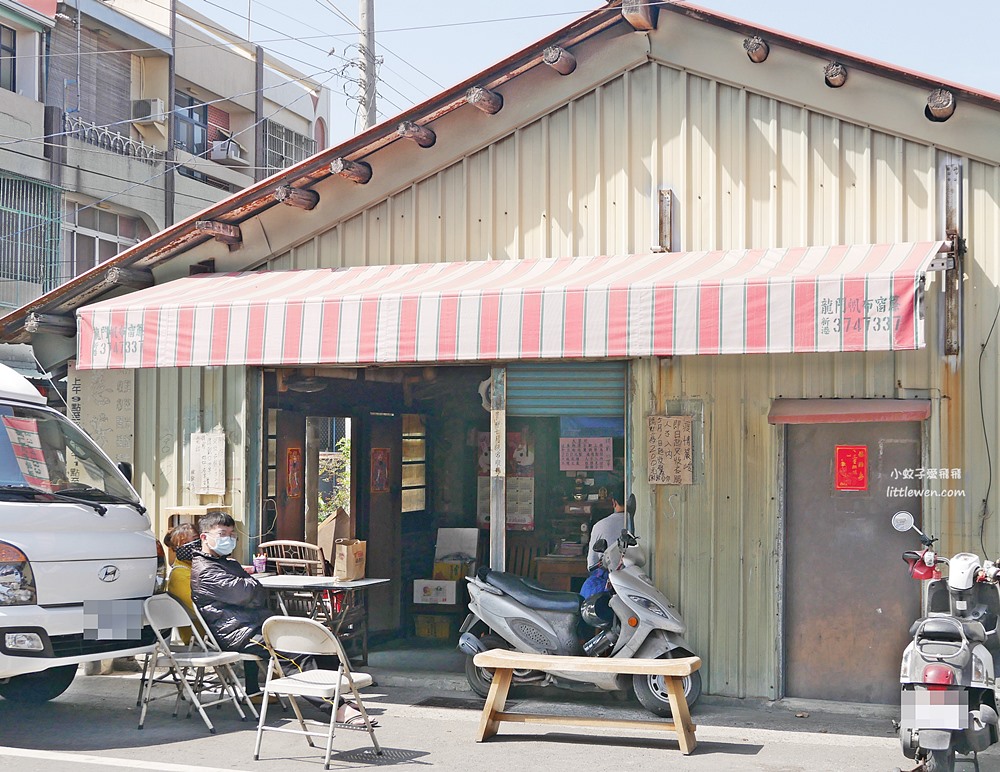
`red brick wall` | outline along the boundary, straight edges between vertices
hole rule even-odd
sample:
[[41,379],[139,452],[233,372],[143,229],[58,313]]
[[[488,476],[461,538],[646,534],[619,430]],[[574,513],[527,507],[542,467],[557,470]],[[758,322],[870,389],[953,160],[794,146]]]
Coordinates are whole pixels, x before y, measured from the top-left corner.
[[230,117],[228,113],[220,109],[214,105],[208,105],[208,120],[209,124],[208,133],[208,142],[224,139],[220,129],[230,130]]

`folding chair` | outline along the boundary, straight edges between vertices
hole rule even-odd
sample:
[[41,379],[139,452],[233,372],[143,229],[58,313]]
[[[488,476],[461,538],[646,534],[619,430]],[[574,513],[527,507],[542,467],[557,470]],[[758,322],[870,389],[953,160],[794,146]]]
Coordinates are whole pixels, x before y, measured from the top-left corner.
[[[196,627],[182,604],[168,594],[158,594],[144,601],[144,614],[156,637],[156,645],[149,663],[151,670],[143,685],[142,704],[138,728],[143,728],[149,703],[169,695],[152,696],[153,685],[169,682],[174,687],[175,704],[172,716],[177,717],[182,699],[187,701],[189,716],[192,707],[196,708],[211,733],[217,731],[203,708],[232,701],[242,721],[247,719],[239,701],[244,701],[253,715],[257,713],[232,670],[232,665],[240,659],[239,653],[218,651],[210,647]],[[191,642],[183,651],[171,644],[171,638],[179,627],[193,626]],[[168,673],[163,677],[154,677],[156,667],[167,667]],[[204,702],[200,696],[217,690],[219,694]],[[210,671],[215,679],[207,679],[205,674]],[[170,634],[165,638],[162,630],[169,630]]]
[[[326,737],[324,769],[329,769],[335,729],[337,709],[343,692],[349,688],[360,711],[377,756],[382,754],[374,729],[357,689],[373,684],[371,675],[351,672],[349,661],[337,637],[326,627],[315,620],[297,617],[271,617],[264,622],[263,633],[265,644],[271,653],[271,661],[264,689],[265,698],[271,694],[287,696],[301,728],[297,729],[283,726],[266,727],[267,699],[262,702],[253,759],[259,760],[263,731],[275,731],[305,735],[309,747],[315,747],[312,737]],[[282,675],[279,663],[282,654],[337,655],[339,662],[338,670],[308,670],[288,676]],[[331,713],[327,732],[310,731],[296,701],[297,696],[318,698],[331,701]],[[344,728],[362,728],[340,724]]]

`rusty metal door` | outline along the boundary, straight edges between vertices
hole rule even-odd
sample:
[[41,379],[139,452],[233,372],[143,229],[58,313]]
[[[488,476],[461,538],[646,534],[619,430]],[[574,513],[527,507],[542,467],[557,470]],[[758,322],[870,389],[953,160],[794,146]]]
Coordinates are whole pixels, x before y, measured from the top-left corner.
[[[915,422],[789,425],[787,437],[785,616],[785,692],[786,696],[870,703],[899,702],[899,667],[910,623],[919,615],[919,583],[909,577],[900,554],[919,545],[914,534],[896,533],[890,522],[892,514],[902,508],[912,512],[920,526],[920,499],[889,496],[888,488],[901,485],[904,470],[920,467],[920,424]],[[864,447],[867,451],[867,489],[842,491],[835,484],[835,459],[838,446]],[[919,487],[919,481],[910,481],[910,487]]]

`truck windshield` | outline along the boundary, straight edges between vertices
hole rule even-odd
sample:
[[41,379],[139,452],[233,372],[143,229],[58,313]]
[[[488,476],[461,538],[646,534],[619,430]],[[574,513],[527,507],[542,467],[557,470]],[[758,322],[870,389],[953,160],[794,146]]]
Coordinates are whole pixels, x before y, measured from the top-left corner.
[[0,405],[0,486],[26,486],[52,493],[86,490],[89,498],[115,500],[137,503],[138,498],[117,469],[88,436],[62,415],[51,411],[24,406]]

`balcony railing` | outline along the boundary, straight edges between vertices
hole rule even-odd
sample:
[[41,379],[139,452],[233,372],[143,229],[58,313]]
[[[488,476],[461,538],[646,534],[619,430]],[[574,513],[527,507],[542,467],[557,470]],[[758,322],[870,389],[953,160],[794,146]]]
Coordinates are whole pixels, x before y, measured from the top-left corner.
[[121,155],[134,158],[152,164],[162,160],[164,156],[163,152],[153,146],[146,144],[140,140],[136,140],[105,127],[84,120],[72,114],[64,114],[64,130],[68,136],[73,136],[88,143]]

